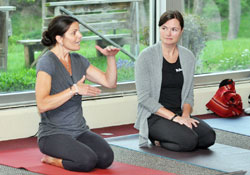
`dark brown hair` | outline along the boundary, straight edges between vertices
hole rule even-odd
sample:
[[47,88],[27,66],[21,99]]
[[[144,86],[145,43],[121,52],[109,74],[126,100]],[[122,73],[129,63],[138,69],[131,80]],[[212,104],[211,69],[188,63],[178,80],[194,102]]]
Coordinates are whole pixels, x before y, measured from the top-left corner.
[[69,29],[70,25],[74,22],[78,22],[78,20],[70,16],[65,15],[61,15],[59,16],[55,16],[57,17],[53,18],[51,22],[49,23],[48,28],[47,30],[43,32],[42,36],[42,40],[41,41],[44,46],[49,46],[47,47],[53,46],[57,43],[56,38],[57,35],[62,36],[63,36],[65,32]]
[[168,11],[167,11],[161,15],[158,26],[160,27],[161,26],[167,22],[168,21],[172,19],[177,19],[179,22],[182,30],[184,27],[184,20],[182,15],[179,11],[175,10],[175,11],[170,10]]

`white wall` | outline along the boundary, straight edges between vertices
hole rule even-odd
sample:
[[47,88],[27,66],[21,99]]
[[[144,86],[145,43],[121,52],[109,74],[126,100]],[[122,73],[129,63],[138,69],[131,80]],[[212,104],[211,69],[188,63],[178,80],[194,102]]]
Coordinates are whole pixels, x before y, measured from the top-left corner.
[[[85,117],[90,128],[97,128],[127,124],[135,122],[136,108],[137,104],[136,103],[136,96],[123,96],[125,97],[103,99],[83,101],[83,113]],[[38,129],[38,124],[40,120],[40,117],[37,111],[36,105],[31,107],[15,108],[0,110],[0,140],[7,140],[27,137],[35,135]]]
[[[128,96],[113,98],[102,99],[83,101],[83,112],[88,124],[91,128],[99,128],[103,127],[134,123],[135,122],[137,105],[136,100],[136,96],[135,95],[131,96]],[[0,140],[7,140],[19,138],[23,138],[35,135],[37,131],[40,118],[38,114],[37,110],[35,106],[30,106],[32,107],[15,108],[0,110]],[[194,88],[195,99],[194,110],[193,114],[196,115],[209,113],[206,109],[205,105],[211,98],[219,87],[215,86]],[[248,107],[248,96],[250,93],[250,82],[248,81],[236,85],[237,92],[241,95],[243,102],[243,106],[244,108]]]

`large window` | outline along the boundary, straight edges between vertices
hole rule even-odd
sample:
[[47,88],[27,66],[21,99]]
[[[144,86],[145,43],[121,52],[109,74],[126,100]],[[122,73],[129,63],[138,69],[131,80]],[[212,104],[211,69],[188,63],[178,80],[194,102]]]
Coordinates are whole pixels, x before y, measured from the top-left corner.
[[184,12],[185,22],[185,28],[182,40],[182,44],[192,50],[197,59],[197,63],[196,74],[202,74],[230,71],[249,70],[250,68],[250,40],[249,25],[248,21],[250,20],[250,1],[246,0],[241,0],[237,1],[231,0],[184,0],[185,8]]
[[[51,18],[59,14],[65,14],[65,11],[60,11],[57,7],[62,7],[71,12],[87,26],[81,25],[81,30],[83,37],[81,44],[81,48],[78,52],[88,59],[90,63],[103,70],[106,70],[106,58],[96,51],[95,46],[97,44],[103,47],[111,44],[104,40],[97,34],[112,40],[117,44],[122,47],[122,51],[119,52],[117,56],[118,82],[126,82],[134,80],[134,62],[140,51],[149,45],[149,0],[129,0],[125,1],[113,0],[103,0],[103,4],[98,1],[75,1],[43,0],[29,1],[31,0],[24,0],[22,1],[7,1],[8,5],[16,7],[15,11],[9,13],[9,21],[11,21],[8,30],[11,26],[12,33],[9,37],[8,42],[8,46],[7,67],[0,72],[0,93],[5,93],[34,90],[36,74],[35,68],[37,59],[44,48],[40,43],[42,33],[46,28]],[[95,31],[91,31],[88,26],[92,27]]]
[[[73,14],[82,16],[81,20],[93,26],[96,31],[101,34],[109,37],[116,43],[120,45],[125,52],[120,52],[117,56],[118,78],[118,88],[114,90],[103,90],[103,94],[107,94],[111,95],[129,93],[135,93],[134,76],[134,60],[141,50],[157,41],[158,35],[157,19],[166,9],[177,9],[183,12],[185,20],[185,24],[183,36],[180,44],[192,50],[196,57],[197,61],[195,83],[200,84],[207,84],[211,82],[217,82],[230,75],[230,78],[249,78],[250,72],[250,34],[249,30],[250,10],[250,1],[246,0],[235,1],[231,0],[140,0],[127,0],[127,3],[117,6],[111,3],[104,4],[100,3],[94,6],[80,4],[87,1],[82,1],[74,1],[80,3],[71,8],[66,8],[70,11],[76,10]],[[6,29],[8,37],[8,47],[4,47],[0,46],[0,56],[8,52],[6,68],[0,68],[0,105],[10,104],[14,105],[13,101],[18,100],[20,104],[34,104],[34,90],[36,74],[35,65],[37,59],[41,53],[43,48],[39,42],[42,32],[46,27],[50,19],[55,15],[59,14],[60,10],[58,7],[65,7],[65,1],[55,0],[27,0],[17,1],[5,0],[0,2],[0,6],[12,6],[14,10],[8,12],[8,18],[4,19],[8,24]],[[106,59],[95,50],[94,45],[98,44],[104,47],[109,43],[96,38],[96,34],[86,28],[82,29],[83,39],[79,53],[87,57],[92,64],[103,70],[106,70]],[[112,18],[112,13],[117,14]],[[123,19],[119,22],[115,20]],[[106,20],[107,24],[102,23]],[[109,28],[113,26],[113,30]],[[1,39],[3,35],[1,31]],[[3,49],[8,48],[8,51]]]

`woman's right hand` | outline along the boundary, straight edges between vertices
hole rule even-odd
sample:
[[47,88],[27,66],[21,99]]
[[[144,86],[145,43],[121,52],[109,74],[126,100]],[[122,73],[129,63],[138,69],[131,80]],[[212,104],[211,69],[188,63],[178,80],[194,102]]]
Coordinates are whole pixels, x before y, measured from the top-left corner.
[[78,81],[75,88],[75,92],[79,94],[79,95],[90,96],[95,96],[101,93],[101,90],[100,89],[89,85],[84,83],[86,77],[84,76],[86,75],[84,75],[81,80]]
[[120,50],[121,49],[112,46],[108,46],[105,48],[104,49],[97,45],[94,47],[104,55],[108,57],[114,57]]

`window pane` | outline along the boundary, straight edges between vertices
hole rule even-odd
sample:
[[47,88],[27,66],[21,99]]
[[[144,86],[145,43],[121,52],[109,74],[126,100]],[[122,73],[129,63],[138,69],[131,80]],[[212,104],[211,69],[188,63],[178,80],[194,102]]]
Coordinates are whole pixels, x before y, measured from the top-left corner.
[[9,16],[6,20],[7,26],[6,24],[6,29],[8,37],[8,51],[5,46],[5,52],[8,53],[6,58],[7,62],[7,66],[3,69],[0,70],[0,93],[6,93],[16,91],[21,91],[34,90],[35,80],[36,72],[35,74],[35,69],[26,68],[25,65],[24,52],[24,48],[22,44],[18,43],[19,40],[26,39],[33,39],[41,37],[41,1],[13,1],[3,0],[4,4],[0,4],[3,6],[10,6],[15,7],[15,10],[9,12]]
[[209,73],[229,71],[242,70],[250,69],[250,40],[249,25],[248,21],[250,20],[249,15],[250,2],[246,0],[239,1],[219,0],[185,0],[185,26],[183,36],[182,44],[192,50],[197,59],[197,63],[196,74],[200,74]]
[[[44,49],[38,41],[41,39],[42,31],[46,29],[48,23],[53,16],[58,15],[58,9],[55,8],[66,1],[47,0],[43,2],[47,2],[50,7],[42,5],[42,0],[37,0],[35,1],[6,1],[7,5],[16,7],[16,10],[9,13],[9,25],[7,29],[10,31],[8,38],[8,45],[7,68],[0,70],[0,93],[34,90],[36,75],[35,64],[43,49]],[[90,25],[99,33],[111,39],[122,47],[124,51],[135,57],[143,49],[149,45],[149,0],[145,0],[137,4],[133,2],[129,1],[125,3],[99,3],[94,5],[88,4],[81,4],[69,6],[65,6],[76,15],[82,21]],[[90,62],[92,64],[104,71],[106,70],[106,58],[96,51],[95,46],[97,44],[103,47],[111,44],[99,39],[97,39],[96,34],[81,26],[83,37],[84,37],[81,43],[81,48],[78,52],[87,58]],[[134,59],[120,51],[117,56],[118,82],[134,81]],[[1,56],[4,49],[0,49]],[[73,0],[71,4],[75,4]]]

